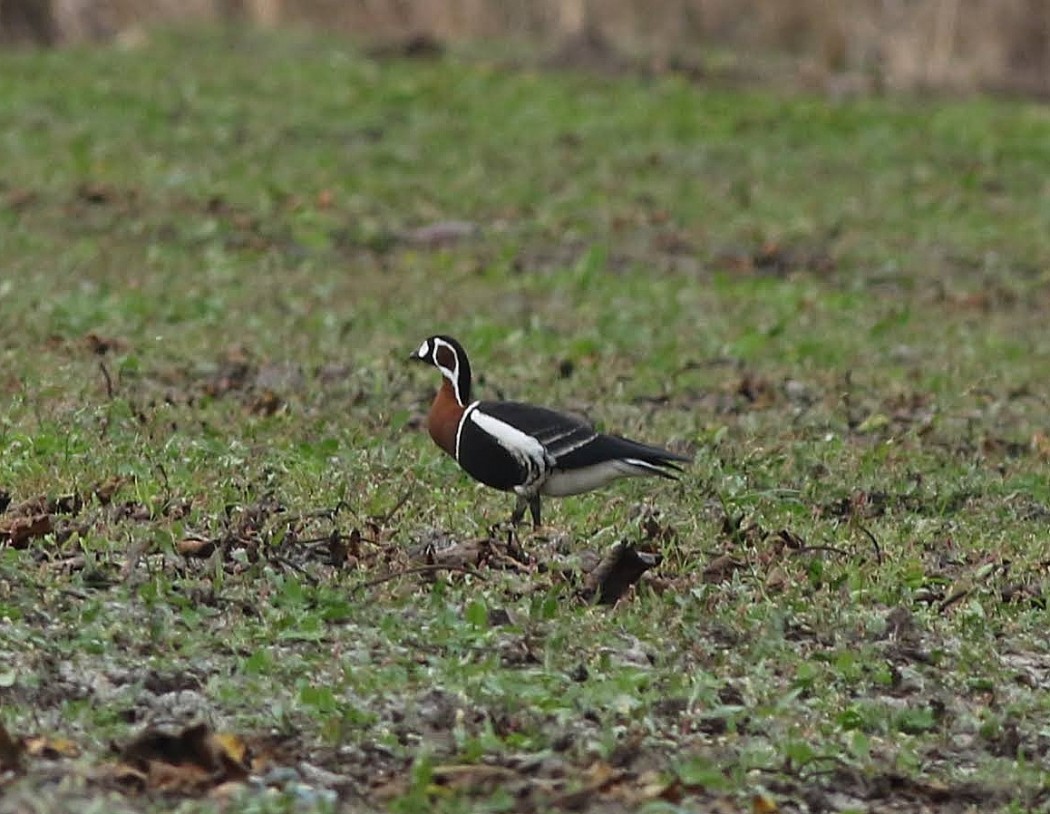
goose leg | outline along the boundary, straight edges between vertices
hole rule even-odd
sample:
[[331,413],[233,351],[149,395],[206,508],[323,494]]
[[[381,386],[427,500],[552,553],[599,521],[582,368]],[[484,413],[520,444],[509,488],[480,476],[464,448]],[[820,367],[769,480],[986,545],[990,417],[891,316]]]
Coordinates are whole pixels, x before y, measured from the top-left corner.
[[540,497],[538,494],[531,497],[528,501],[528,506],[533,523],[534,529],[541,527],[541,510]]
[[541,525],[541,512],[540,497],[538,494],[530,497],[518,496],[516,505],[511,517],[511,525],[518,525],[524,518],[525,513],[527,508],[530,513],[534,528],[539,528]]
[[526,510],[529,506],[529,501],[524,497],[519,495],[513,512],[510,521],[512,525],[518,525],[523,520]]

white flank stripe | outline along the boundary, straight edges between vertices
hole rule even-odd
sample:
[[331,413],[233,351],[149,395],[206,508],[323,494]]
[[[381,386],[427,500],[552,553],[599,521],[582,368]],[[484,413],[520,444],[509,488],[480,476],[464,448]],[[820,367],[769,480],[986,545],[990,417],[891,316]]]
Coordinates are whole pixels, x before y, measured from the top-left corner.
[[501,420],[476,409],[474,404],[464,415],[464,421],[468,416],[478,427],[491,436],[502,446],[516,458],[525,462],[528,458],[533,462],[533,466],[541,472],[545,471],[547,463],[547,455],[544,446],[535,438]]

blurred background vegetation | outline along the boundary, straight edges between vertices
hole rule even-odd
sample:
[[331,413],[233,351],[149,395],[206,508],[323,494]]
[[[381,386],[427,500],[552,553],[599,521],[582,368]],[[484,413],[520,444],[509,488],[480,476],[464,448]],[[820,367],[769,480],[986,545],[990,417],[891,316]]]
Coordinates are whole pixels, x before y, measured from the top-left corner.
[[324,27],[363,42],[412,49],[495,42],[544,46],[560,64],[686,72],[698,78],[726,78],[750,82],[774,82],[838,95],[886,91],[995,92],[1050,98],[1050,2],[1046,0],[529,0],[511,3],[504,0],[0,0],[0,43],[54,45],[92,41],[145,44],[150,27],[222,22],[260,26]]

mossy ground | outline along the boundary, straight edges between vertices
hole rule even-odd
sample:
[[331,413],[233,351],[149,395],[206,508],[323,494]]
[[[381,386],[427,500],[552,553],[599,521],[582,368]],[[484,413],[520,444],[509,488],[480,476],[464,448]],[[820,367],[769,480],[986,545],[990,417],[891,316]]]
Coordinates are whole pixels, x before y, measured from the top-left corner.
[[[161,38],[145,49],[3,54],[0,117],[0,485],[11,500],[0,521],[45,515],[48,529],[0,544],[0,698],[7,731],[68,736],[83,757],[6,780],[0,810],[38,798],[54,808],[162,810],[171,802],[151,795],[120,797],[88,779],[108,749],[148,724],[195,719],[268,742],[274,763],[294,770],[237,797],[232,810],[315,810],[700,809],[777,805],[782,810],[1028,810],[1046,804],[1050,723],[1046,593],[1050,527],[1050,333],[1050,117],[1045,106],[1013,102],[869,99],[842,102],[698,85],[679,77],[635,78],[513,70],[476,60],[376,61],[335,42],[291,35],[266,38],[214,35]],[[403,361],[427,334],[454,333],[471,352],[480,392],[583,411],[604,428],[693,452],[696,461],[679,484],[633,481],[545,506],[547,529],[518,536],[532,566],[496,561],[369,583],[489,534],[513,501],[470,483],[419,429],[435,377]],[[619,540],[660,551],[664,562],[613,610],[577,600],[580,563]]]

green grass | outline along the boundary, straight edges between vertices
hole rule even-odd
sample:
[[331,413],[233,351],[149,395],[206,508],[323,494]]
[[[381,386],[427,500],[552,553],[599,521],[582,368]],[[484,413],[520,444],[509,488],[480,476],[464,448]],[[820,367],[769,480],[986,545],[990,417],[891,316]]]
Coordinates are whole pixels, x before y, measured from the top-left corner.
[[[845,102],[696,86],[678,78],[635,79],[513,70],[454,56],[439,62],[376,62],[329,40],[208,35],[160,38],[144,50],[2,54],[0,78],[0,485],[14,501],[77,495],[83,506],[52,507],[53,532],[0,552],[0,719],[10,732],[66,735],[81,746],[80,773],[145,725],[196,718],[256,738],[279,732],[308,810],[364,807],[447,811],[570,806],[566,795],[594,784],[596,761],[626,773],[582,798],[588,810],[701,808],[766,794],[788,812],[803,805],[1023,811],[1045,803],[1050,653],[1046,644],[1050,309],[1050,119],[1044,106],[986,100],[875,99]],[[433,447],[418,425],[437,381],[403,361],[425,336],[452,332],[470,349],[481,393],[582,410],[604,428],[694,451],[696,462],[678,485],[635,481],[545,506],[546,531],[520,540],[542,568],[371,579],[425,562],[424,548],[485,537],[513,500],[475,486]],[[664,564],[613,610],[576,601],[572,564],[623,539],[660,550]],[[36,760],[10,795],[53,795],[53,806],[115,805],[96,784],[57,789]],[[412,229],[448,219],[476,222],[481,234],[442,247],[411,240]],[[286,811],[297,791],[286,776],[276,797],[250,787],[233,810]],[[183,558],[177,545],[193,535],[219,542],[211,558]],[[352,550],[333,566],[326,540],[336,531]],[[296,769],[302,760],[340,776],[327,784]],[[156,798],[129,796],[126,810],[166,810]],[[499,782],[457,767],[500,766]],[[89,333],[114,344],[103,356],[92,351]],[[95,493],[110,478],[121,479],[112,500]]]

